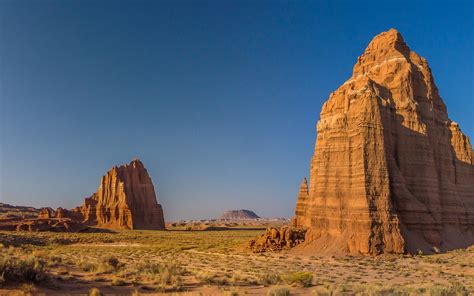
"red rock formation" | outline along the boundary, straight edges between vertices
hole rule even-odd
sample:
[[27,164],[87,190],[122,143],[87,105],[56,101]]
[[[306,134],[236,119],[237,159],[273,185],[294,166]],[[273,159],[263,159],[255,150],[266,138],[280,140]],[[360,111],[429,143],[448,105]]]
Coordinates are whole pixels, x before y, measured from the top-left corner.
[[99,228],[124,229],[163,230],[165,225],[162,207],[157,201],[151,178],[140,160],[135,159],[130,164],[114,167],[102,177],[98,191],[84,201],[82,206],[69,210],[58,207],[55,211],[51,208],[43,208],[38,211],[38,219],[25,219],[21,218],[11,219],[4,219],[0,221],[0,230],[59,231],[78,231],[91,230],[86,226],[94,226]]
[[55,212],[52,208],[48,207],[43,207],[45,208],[41,208],[39,213],[38,215],[38,219],[46,219],[53,218],[55,216]]
[[165,229],[164,217],[162,207],[157,201],[152,181],[146,169],[140,160],[136,159],[129,164],[111,168],[102,178],[97,192],[90,197],[86,198],[83,205],[70,210],[59,208],[55,211],[50,208],[42,208],[39,214],[39,219],[60,218],[66,218],[90,226],[94,226],[100,228],[123,229],[161,230]]
[[292,224],[295,226],[299,225],[298,224],[302,225],[306,225],[308,222],[308,218],[310,218],[305,215],[306,208],[308,207],[309,196],[308,187],[306,176],[301,183],[297,201],[297,207],[296,205],[295,216],[299,218],[297,219],[293,219]]
[[163,211],[161,206],[157,201],[154,187],[146,169],[140,160],[134,159],[130,164],[112,168],[107,174],[102,177],[100,185],[97,192],[90,197],[85,199],[84,205],[73,210],[81,214],[83,218],[83,222],[88,225],[107,228],[126,229],[164,230],[165,226]]
[[304,248],[315,252],[337,252],[369,254],[415,252],[419,249],[426,252],[435,247],[445,250],[474,244],[474,168],[473,153],[469,138],[462,133],[458,125],[448,118],[446,106],[441,98],[426,60],[409,49],[399,32],[392,29],[375,37],[354,66],[352,77],[337,89],[323,106],[317,128],[317,138],[314,154],[311,161],[309,193],[307,197],[301,191],[296,208],[295,225],[309,227]]
[[93,231],[89,227],[78,221],[73,220],[68,218],[48,218],[44,217],[40,218],[18,218],[7,219],[0,219],[0,230],[13,231],[27,231],[42,232],[46,231],[51,232],[78,232]]

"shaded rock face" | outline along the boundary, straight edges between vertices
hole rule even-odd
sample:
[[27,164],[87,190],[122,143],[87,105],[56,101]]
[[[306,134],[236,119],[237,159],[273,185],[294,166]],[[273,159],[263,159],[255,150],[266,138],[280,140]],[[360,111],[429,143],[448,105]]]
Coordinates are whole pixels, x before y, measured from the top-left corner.
[[238,220],[255,219],[259,219],[260,217],[254,213],[255,212],[248,210],[242,209],[240,210],[231,210],[225,211],[222,215],[220,219],[225,220]]
[[304,242],[305,238],[305,234],[306,230],[299,228],[292,227],[288,226],[284,226],[279,229],[274,227],[267,228],[266,232],[261,235],[257,238],[249,242],[247,247],[255,253],[270,252],[277,252],[283,250],[292,248]]
[[467,246],[474,243],[474,168],[473,151],[468,137],[461,132],[459,125],[448,118],[446,106],[441,98],[426,60],[408,48],[399,32],[392,29],[375,37],[354,66],[352,77],[331,94],[323,106],[317,126],[317,138],[314,153],[311,160],[309,190],[302,185],[297,203],[294,224],[308,228],[305,245],[311,245],[313,252],[371,254],[415,252],[419,250],[427,252],[434,247],[444,250]]

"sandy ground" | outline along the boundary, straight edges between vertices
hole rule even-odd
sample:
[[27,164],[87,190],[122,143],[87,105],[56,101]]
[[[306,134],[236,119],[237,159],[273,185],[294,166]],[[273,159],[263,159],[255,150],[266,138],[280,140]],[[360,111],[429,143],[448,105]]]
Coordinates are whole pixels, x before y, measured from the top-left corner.
[[[37,295],[87,295],[92,288],[97,288],[106,295],[137,295],[141,294],[162,295],[164,290],[169,294],[198,295],[265,295],[271,290],[284,287],[294,295],[329,295],[331,291],[337,295],[365,295],[369,289],[389,291],[384,295],[393,295],[397,290],[411,291],[412,295],[423,294],[416,291],[434,291],[440,287],[460,286],[468,292],[474,291],[474,248],[427,256],[396,255],[374,256],[337,256],[297,255],[290,252],[255,254],[245,250],[245,243],[262,232],[254,230],[230,231],[133,231],[108,234],[14,233],[0,232],[0,240],[3,244],[4,253],[20,257],[34,256],[46,262],[46,269],[51,278],[50,283],[22,284],[11,285],[0,291],[0,295],[23,295],[24,291]],[[297,273],[311,274],[312,278],[307,288],[299,282],[288,281]],[[119,261],[119,267],[112,270],[103,268],[103,259],[112,257]],[[151,274],[143,268],[153,263],[159,266],[168,266],[166,270]],[[173,273],[170,283],[161,284],[163,273]],[[117,280],[121,281],[117,287]]]

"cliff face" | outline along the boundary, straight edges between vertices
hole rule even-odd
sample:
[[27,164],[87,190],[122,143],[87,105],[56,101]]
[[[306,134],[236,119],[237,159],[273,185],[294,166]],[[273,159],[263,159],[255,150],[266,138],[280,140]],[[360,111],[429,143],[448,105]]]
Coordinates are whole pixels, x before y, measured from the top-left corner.
[[354,66],[352,77],[337,89],[323,106],[317,126],[317,137],[315,149],[311,162],[309,191],[306,198],[300,189],[295,219],[295,225],[309,227],[305,244],[309,246],[316,252],[340,252],[369,254],[415,252],[419,249],[425,251],[435,247],[445,250],[474,244],[474,168],[473,153],[469,138],[462,133],[458,125],[449,119],[446,107],[441,98],[426,60],[410,50],[399,33],[392,29],[375,37]]
[[141,229],[160,230],[165,228],[163,212],[161,205],[157,203],[154,187],[146,169],[140,160],[134,159],[130,164],[114,167],[103,176],[98,190],[91,197],[87,198],[82,206],[73,210],[79,212],[83,217],[83,222],[88,225],[95,225],[99,227],[131,229]]

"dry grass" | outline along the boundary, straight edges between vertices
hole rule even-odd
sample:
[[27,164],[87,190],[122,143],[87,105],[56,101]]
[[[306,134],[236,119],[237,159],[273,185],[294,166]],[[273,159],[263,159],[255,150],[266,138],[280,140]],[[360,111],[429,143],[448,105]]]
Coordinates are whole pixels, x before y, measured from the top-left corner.
[[[87,294],[94,286],[106,294],[123,292],[127,294],[146,292],[196,292],[233,295],[256,291],[260,294],[283,295],[302,293],[320,295],[465,295],[474,290],[474,249],[457,251],[427,256],[389,256],[367,257],[341,256],[325,257],[321,256],[299,257],[287,253],[267,254],[251,254],[240,248],[250,239],[258,235],[260,231],[249,230],[229,231],[127,231],[112,233],[69,234],[65,233],[22,233],[0,232],[0,240],[5,244],[1,248],[1,270],[8,270],[3,275],[3,285],[8,288],[19,287],[20,282],[35,286],[49,278],[58,289],[78,289]],[[12,278],[20,279],[13,283]],[[26,285],[24,289],[32,288]]]
[[47,283],[49,280],[49,275],[45,268],[46,262],[41,259],[37,258],[33,255],[25,256],[19,256],[15,250],[10,248],[11,249],[2,249],[0,255],[0,285],[5,285],[23,283]]

